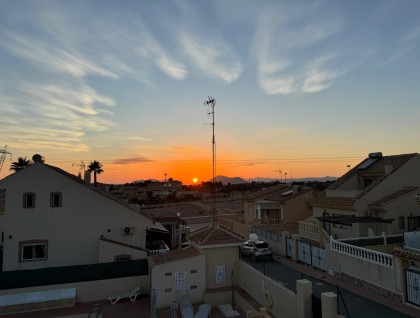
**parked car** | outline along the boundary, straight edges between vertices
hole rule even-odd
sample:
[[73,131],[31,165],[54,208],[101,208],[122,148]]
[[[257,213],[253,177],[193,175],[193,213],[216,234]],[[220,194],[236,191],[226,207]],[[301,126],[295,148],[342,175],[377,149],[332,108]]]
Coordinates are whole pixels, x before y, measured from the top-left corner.
[[264,241],[258,240],[254,242],[255,241],[248,240],[240,246],[240,251],[241,255],[245,255],[252,258],[255,262],[257,259],[266,258],[270,258],[270,260],[273,256],[272,250],[268,243]]

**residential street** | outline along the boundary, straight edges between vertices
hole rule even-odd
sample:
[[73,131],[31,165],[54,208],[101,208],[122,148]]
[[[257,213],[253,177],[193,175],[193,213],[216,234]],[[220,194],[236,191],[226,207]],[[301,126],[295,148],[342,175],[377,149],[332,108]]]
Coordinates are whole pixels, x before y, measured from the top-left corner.
[[[306,270],[300,270],[287,265],[281,258],[275,257],[275,260],[260,261],[253,263],[251,259],[243,258],[245,262],[262,272],[271,278],[279,282],[292,291],[296,293],[296,281],[303,278],[312,281],[314,294],[318,297],[324,292],[333,292],[337,294],[337,288],[338,280],[330,277],[327,273],[315,269],[309,266],[303,265],[301,268]],[[372,300],[366,296],[358,292],[362,288],[349,284],[345,288],[339,287],[342,297],[339,304],[339,313],[345,317],[354,318],[392,318],[413,317],[420,316],[420,310],[411,306],[398,303],[401,306],[396,306],[395,302],[391,300],[386,301],[392,308]],[[399,307],[403,308],[406,307],[405,313],[395,310]],[[372,292],[368,292],[364,290],[364,294],[373,294]],[[291,261],[286,260],[286,262],[291,263]],[[387,299],[383,297],[379,297],[385,300]],[[337,284],[333,284],[336,280]]]

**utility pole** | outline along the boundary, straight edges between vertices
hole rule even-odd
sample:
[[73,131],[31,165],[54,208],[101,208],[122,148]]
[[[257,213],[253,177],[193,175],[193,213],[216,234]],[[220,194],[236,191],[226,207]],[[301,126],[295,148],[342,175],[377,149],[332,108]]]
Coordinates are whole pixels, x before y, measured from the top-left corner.
[[208,113],[212,118],[212,171],[213,193],[213,208],[214,222],[214,226],[216,223],[216,197],[217,193],[216,174],[216,151],[215,130],[215,118],[214,107],[216,103],[216,102],[215,98],[208,96],[208,100],[204,101],[203,105],[208,107]]

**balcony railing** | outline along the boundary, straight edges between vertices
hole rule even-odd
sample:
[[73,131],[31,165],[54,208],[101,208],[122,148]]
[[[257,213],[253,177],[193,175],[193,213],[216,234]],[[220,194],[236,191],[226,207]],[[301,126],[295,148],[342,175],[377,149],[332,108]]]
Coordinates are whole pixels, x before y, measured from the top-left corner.
[[157,249],[149,250],[148,253],[150,255],[157,255],[166,253],[170,251],[169,247],[168,247],[164,241],[161,241],[161,243],[159,249]]
[[319,224],[314,222],[299,221],[298,224],[299,224],[299,228],[298,232],[300,236],[314,240],[319,242],[321,238],[319,228],[320,230]]
[[391,255],[375,251],[360,247],[334,240],[331,236],[330,241],[331,251],[332,251],[354,257],[364,261],[374,263],[386,267],[393,268],[393,256]]

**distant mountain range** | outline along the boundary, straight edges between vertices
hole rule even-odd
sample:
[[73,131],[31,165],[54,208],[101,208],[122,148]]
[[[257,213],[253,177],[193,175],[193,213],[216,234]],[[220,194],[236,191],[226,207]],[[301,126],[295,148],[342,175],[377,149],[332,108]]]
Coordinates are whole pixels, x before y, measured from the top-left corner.
[[[272,182],[283,181],[285,181],[278,178],[268,178],[258,177],[251,179],[246,180],[242,178],[238,177],[217,176],[216,178],[217,182],[222,182],[222,184],[239,184],[253,182],[253,181],[258,182],[264,182],[268,183]],[[330,181],[334,181],[338,178],[337,177],[333,177],[328,176],[324,177],[313,177],[297,178],[293,178],[294,183],[295,182],[312,181],[325,182]],[[286,181],[290,182],[290,178]]]

